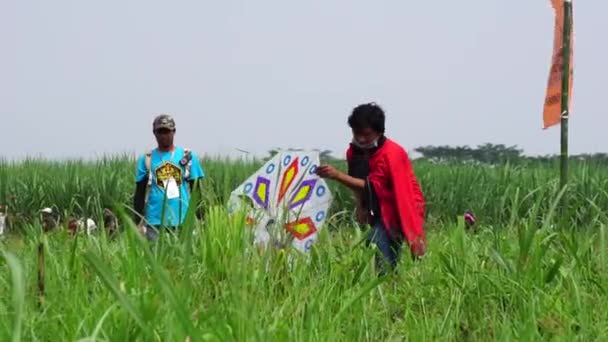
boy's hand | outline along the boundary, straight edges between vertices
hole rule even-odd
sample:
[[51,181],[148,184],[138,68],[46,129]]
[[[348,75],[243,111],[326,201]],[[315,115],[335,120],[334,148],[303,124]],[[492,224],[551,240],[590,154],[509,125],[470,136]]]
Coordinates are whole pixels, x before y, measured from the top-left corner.
[[330,165],[322,165],[317,168],[316,173],[319,176],[323,178],[333,179],[334,180],[338,178],[340,174],[340,171],[339,171],[334,167]]

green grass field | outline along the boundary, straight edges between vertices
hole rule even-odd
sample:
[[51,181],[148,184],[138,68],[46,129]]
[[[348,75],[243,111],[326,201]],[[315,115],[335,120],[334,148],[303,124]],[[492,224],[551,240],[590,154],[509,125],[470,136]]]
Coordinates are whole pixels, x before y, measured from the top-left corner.
[[[9,205],[14,225],[0,244],[0,340],[123,341],[226,341],[273,340],[318,341],[355,340],[430,340],[447,341],[478,340],[608,340],[608,252],[607,248],[608,170],[598,166],[573,162],[566,210],[557,205],[560,197],[557,167],[534,165],[507,166],[439,165],[416,161],[414,166],[427,200],[427,221],[428,253],[422,261],[414,263],[405,253],[397,275],[378,279],[373,270],[373,252],[361,244],[366,227],[357,228],[352,219],[352,201],[348,192],[333,186],[335,198],[332,215],[308,260],[294,251],[261,252],[251,247],[251,232],[245,228],[242,217],[229,217],[224,209],[229,193],[261,164],[204,159],[203,164],[208,177],[195,197],[194,206],[205,212],[202,222],[190,215],[180,237],[165,236],[154,247],[139,237],[127,219],[134,183],[134,161],[124,156],[91,163],[35,161],[16,163],[0,162],[0,203]],[[121,213],[123,233],[111,242],[104,235],[69,237],[65,230],[43,235],[36,218],[39,209],[52,205],[64,215],[90,215],[99,222],[103,208],[112,207]],[[476,231],[467,231],[459,218],[465,210],[472,210],[480,221]],[[40,293],[39,264],[44,263],[44,296]],[[44,260],[39,261],[39,248],[42,244]]]

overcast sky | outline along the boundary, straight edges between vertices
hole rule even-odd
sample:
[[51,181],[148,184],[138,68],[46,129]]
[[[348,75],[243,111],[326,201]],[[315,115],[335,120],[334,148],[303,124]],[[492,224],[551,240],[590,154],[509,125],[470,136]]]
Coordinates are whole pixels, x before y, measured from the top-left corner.
[[[2,142],[0,157],[19,158],[28,155],[42,155],[49,158],[89,157],[107,153],[141,153],[154,145],[150,122],[160,111],[174,114],[178,129],[177,142],[201,153],[238,155],[237,148],[261,154],[275,147],[329,148],[341,157],[351,136],[345,121],[351,109],[361,102],[376,101],[387,111],[387,133],[410,151],[420,145],[501,143],[520,146],[529,154],[547,154],[559,152],[559,127],[542,130],[542,109],[552,50],[554,16],[549,0],[387,1],[324,0],[272,1],[192,0],[188,1],[114,0],[93,1],[1,0],[0,5],[0,122]],[[574,1],[576,36],[574,101],[570,145],[572,153],[607,151],[608,112],[602,103],[608,77],[606,42],[608,1]]]

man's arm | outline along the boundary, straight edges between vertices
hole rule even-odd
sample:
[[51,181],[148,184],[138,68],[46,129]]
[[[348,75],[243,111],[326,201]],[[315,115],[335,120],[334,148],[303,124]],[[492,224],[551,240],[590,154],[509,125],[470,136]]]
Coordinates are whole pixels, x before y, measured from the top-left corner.
[[147,185],[147,177],[142,180],[136,183],[136,187],[134,197],[134,201],[133,206],[135,211],[134,218],[135,224],[139,224],[144,216],[145,212],[145,205]]
[[147,168],[145,160],[145,156],[142,156],[137,163],[135,180],[136,186],[133,200],[134,216],[134,221],[136,224],[140,224],[145,213],[146,192],[148,184],[149,176],[149,171]]
[[189,188],[191,194],[193,190],[198,188],[198,183],[205,177],[205,173],[201,165],[200,160],[196,153],[192,152],[191,155],[191,160],[190,175],[187,179]]
[[[202,166],[199,158],[197,154],[193,152],[191,155],[192,161],[190,172],[190,177],[188,180],[188,184],[191,195],[196,190],[200,190],[202,181],[205,177],[205,173]],[[200,220],[204,220],[204,212],[200,206],[200,203],[195,203],[196,206],[195,211],[195,216]]]
[[199,178],[192,180],[187,180],[190,193],[191,195],[195,189],[199,189],[200,188],[200,184],[202,180],[201,178]]
[[[190,193],[193,194],[193,190],[200,189],[201,178],[196,179],[188,181],[189,189],[190,189]],[[193,204],[197,206],[193,209],[195,210],[195,215],[197,219],[202,220],[204,219],[204,211],[200,205],[200,203],[195,203]],[[199,198],[199,200],[203,200],[201,199]]]

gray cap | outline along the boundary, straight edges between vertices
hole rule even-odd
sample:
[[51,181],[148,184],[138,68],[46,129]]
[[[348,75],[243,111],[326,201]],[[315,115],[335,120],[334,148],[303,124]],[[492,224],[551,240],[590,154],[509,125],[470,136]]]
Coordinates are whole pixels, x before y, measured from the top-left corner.
[[175,122],[173,118],[168,114],[161,114],[154,119],[153,124],[153,130],[164,128],[172,130],[176,129],[175,128]]

